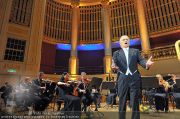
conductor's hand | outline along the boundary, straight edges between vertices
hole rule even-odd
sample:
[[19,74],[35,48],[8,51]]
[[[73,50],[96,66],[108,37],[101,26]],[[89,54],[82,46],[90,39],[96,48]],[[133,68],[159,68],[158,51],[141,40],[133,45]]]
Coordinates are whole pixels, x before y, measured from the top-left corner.
[[119,66],[118,68],[114,62],[114,60],[112,60],[112,64],[111,67],[113,71],[120,69],[119,68]]
[[154,63],[152,60],[152,56],[147,60],[146,67],[147,69],[151,67]]

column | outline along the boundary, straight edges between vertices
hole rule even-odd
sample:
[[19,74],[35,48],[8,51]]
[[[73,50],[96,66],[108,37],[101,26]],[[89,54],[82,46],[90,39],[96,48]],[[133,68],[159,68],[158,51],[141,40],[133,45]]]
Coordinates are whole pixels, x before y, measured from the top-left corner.
[[26,56],[27,61],[25,61],[25,70],[21,73],[28,75],[32,75],[37,76],[37,75],[40,70],[41,54],[41,50],[43,38],[44,20],[45,16],[46,2],[46,0],[34,0],[34,5],[32,15],[32,19],[31,23],[30,34],[29,39],[26,39],[29,41],[27,49],[27,58]]
[[142,50],[145,54],[149,52],[148,51],[150,50],[150,45],[148,32],[146,19],[145,14],[144,6],[143,4],[143,0],[137,0],[136,2],[137,6],[137,10],[138,16],[139,25],[141,40]]
[[0,3],[0,62],[3,61],[4,57],[4,53],[6,46],[7,36],[8,28],[9,18],[11,10],[12,0],[1,0]]
[[69,71],[71,75],[76,75],[78,72],[78,62],[77,51],[78,37],[79,31],[78,33],[79,29],[79,23],[80,19],[79,19],[80,17],[79,16],[80,14],[78,4],[79,6],[79,2],[73,1],[72,0],[72,4],[71,2],[73,8],[72,13],[72,29],[71,44],[71,55],[69,61]]
[[103,0],[102,3],[103,6],[102,11],[102,18],[103,24],[104,40],[105,51],[104,64],[104,73],[110,73],[111,71],[111,66],[112,56],[111,41],[111,33],[110,29],[111,31],[110,18],[110,9],[108,5],[109,4],[109,0]]

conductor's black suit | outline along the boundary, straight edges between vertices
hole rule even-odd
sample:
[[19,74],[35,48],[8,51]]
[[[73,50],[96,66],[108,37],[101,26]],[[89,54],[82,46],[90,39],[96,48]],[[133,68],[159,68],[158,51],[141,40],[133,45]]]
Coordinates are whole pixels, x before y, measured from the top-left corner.
[[[129,90],[130,94],[130,103],[132,107],[132,119],[140,119],[139,106],[140,91],[141,83],[141,77],[138,70],[138,65],[139,63],[142,67],[146,68],[146,63],[147,61],[143,58],[142,57],[138,49],[128,48],[127,54],[129,55],[125,56],[125,52],[124,49],[121,49],[114,52],[113,57],[114,63],[119,69],[118,68],[118,73],[120,74],[118,77],[118,86],[119,104],[119,118],[121,119],[125,119],[126,107],[126,98]],[[131,72],[132,73],[127,73],[127,69]],[[127,58],[128,56],[128,62],[127,60],[126,56]]]

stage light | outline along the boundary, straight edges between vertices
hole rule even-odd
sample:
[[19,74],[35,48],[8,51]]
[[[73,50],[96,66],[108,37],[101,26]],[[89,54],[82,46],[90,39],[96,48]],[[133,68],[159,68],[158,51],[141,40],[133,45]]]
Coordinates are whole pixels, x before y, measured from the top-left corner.
[[62,44],[60,43],[56,45],[56,48],[59,50],[71,50],[71,44]]
[[90,51],[93,50],[100,50],[104,49],[104,44],[85,44],[87,45],[84,44],[82,45],[78,45],[78,50]]
[[[104,44],[102,43],[98,44],[81,44],[77,46],[77,50],[82,51],[86,51],[99,50],[103,50],[104,48]],[[71,50],[71,44],[57,44],[57,49],[62,50]],[[130,42],[130,46],[134,46],[139,45],[141,44],[141,40],[139,39],[131,39]],[[119,48],[120,47],[119,42],[119,41],[115,42],[112,42],[112,48]]]

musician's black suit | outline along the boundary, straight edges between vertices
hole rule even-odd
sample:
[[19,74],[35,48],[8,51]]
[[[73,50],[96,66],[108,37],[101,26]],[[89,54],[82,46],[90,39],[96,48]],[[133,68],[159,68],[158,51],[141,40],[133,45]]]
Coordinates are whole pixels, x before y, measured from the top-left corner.
[[132,118],[134,119],[138,119],[140,118],[139,107],[140,88],[141,86],[141,77],[138,71],[138,65],[139,63],[142,67],[146,68],[146,63],[147,61],[143,58],[142,58],[138,49],[129,48],[128,58],[129,68],[132,74],[133,75],[126,75],[127,67],[127,63],[124,51],[121,49],[117,51],[114,52],[113,57],[114,62],[117,67],[119,67],[118,72],[120,74],[118,77],[118,86],[119,104],[119,118],[121,119],[125,119],[126,103],[126,99],[128,91],[130,91],[130,103],[132,107]]
[[40,79],[36,79],[32,81],[32,86],[34,93],[33,91],[34,95],[34,97],[32,94],[32,97],[35,103],[35,110],[40,111],[46,110],[45,109],[48,105],[50,103],[50,99],[45,95],[43,94],[41,90],[42,80]]

